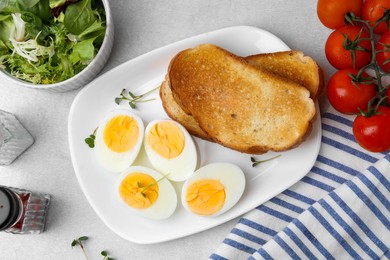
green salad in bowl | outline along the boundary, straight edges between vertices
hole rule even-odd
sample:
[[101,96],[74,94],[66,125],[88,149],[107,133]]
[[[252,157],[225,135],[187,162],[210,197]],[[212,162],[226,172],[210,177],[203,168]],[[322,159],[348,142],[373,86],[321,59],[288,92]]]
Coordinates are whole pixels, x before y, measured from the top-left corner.
[[34,84],[54,84],[68,80],[82,71],[92,62],[102,45],[106,35],[106,21],[105,0],[0,0],[0,69],[20,80]]

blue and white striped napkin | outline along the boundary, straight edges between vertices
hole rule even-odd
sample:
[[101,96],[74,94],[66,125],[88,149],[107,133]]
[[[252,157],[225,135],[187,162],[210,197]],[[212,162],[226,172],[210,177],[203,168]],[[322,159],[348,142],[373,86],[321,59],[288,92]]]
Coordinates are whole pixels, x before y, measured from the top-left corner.
[[382,153],[370,153],[361,148],[355,141],[351,131],[352,122],[351,117],[343,116],[329,108],[322,116],[322,145],[316,163],[308,174],[295,185],[243,216],[209,259],[390,259],[390,152]]

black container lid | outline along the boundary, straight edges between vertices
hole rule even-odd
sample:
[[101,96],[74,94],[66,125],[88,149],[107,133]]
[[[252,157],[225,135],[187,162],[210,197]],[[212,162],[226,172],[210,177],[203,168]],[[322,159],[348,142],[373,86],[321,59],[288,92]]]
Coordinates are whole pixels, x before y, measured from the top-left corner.
[[10,207],[10,211],[8,217],[1,223],[0,224],[0,231],[4,230],[12,226],[17,220],[19,216],[20,210],[21,210],[18,198],[13,192],[6,188],[0,186],[0,191],[2,191],[6,196],[9,201]]

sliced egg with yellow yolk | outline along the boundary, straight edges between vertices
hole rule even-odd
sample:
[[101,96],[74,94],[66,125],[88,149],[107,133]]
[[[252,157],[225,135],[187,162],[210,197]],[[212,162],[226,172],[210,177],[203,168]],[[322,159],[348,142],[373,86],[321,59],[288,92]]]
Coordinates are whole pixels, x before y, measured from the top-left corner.
[[175,189],[166,177],[160,173],[152,169],[142,166],[131,166],[122,173],[119,178],[117,193],[119,199],[125,207],[136,214],[149,219],[158,220],[166,219],[173,214],[177,206],[177,195]]
[[145,130],[144,145],[145,151],[151,163],[155,169],[167,175],[168,179],[172,181],[178,182],[186,180],[195,170],[197,163],[197,151],[193,140],[191,136],[183,126],[172,120],[156,120],[149,123]]
[[238,166],[228,163],[211,163],[200,168],[183,184],[181,198],[183,207],[188,211],[199,216],[217,216],[232,208],[240,199],[244,191],[246,182],[244,174]]
[[141,148],[144,134],[144,127],[142,119],[127,109],[117,109],[108,114],[103,120],[96,133],[95,146],[98,160],[106,170],[114,172],[121,172],[132,164],[136,158]]

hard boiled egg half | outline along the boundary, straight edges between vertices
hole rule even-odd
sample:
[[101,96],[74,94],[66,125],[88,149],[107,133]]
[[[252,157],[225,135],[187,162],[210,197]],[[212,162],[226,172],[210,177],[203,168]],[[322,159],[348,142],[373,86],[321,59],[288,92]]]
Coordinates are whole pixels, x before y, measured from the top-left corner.
[[98,159],[102,166],[109,171],[116,172],[120,172],[126,169],[133,163],[137,156],[141,147],[144,135],[144,127],[142,119],[127,109],[115,109],[105,117],[99,127],[96,133],[95,147]]
[[173,181],[178,182],[186,180],[195,170],[197,162],[197,154],[195,145],[193,139],[184,127],[178,123],[172,120],[156,120],[149,123],[146,128],[144,142],[145,151],[151,163],[155,169],[167,175],[167,178]]
[[190,212],[202,216],[216,216],[221,214],[232,208],[237,203],[244,191],[246,181],[242,170],[236,165],[228,163],[211,163],[197,170],[183,185],[181,197],[184,208]]
[[172,185],[165,176],[152,169],[142,166],[132,166],[127,169],[119,176],[119,180],[117,194],[121,202],[131,211],[141,216],[149,219],[160,220],[165,219],[172,215],[176,208],[177,204],[177,196],[173,186]]

